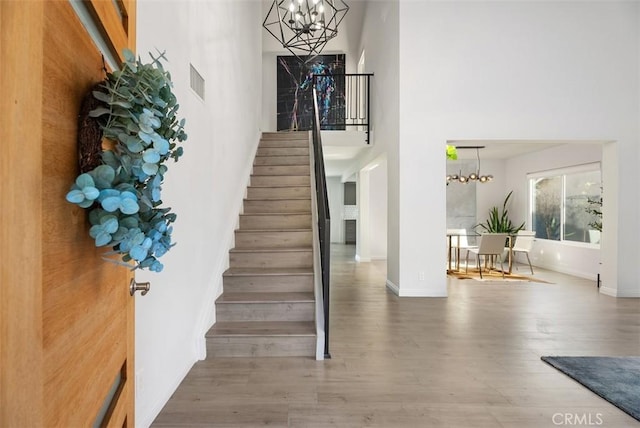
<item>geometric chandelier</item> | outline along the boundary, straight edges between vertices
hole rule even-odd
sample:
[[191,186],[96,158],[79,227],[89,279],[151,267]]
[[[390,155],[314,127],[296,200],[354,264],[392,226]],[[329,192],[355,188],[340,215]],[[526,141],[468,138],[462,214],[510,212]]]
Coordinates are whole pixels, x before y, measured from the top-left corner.
[[303,62],[307,62],[319,54],[328,42],[328,41],[337,36],[338,28],[349,8],[343,0],[274,0],[263,23],[263,27],[287,49],[294,55]]
[[480,162],[479,149],[486,147],[484,146],[460,146],[456,147],[457,150],[464,149],[475,149],[477,157],[477,167],[476,172],[473,172],[467,176],[463,175],[461,170],[459,174],[447,175],[446,179],[447,181],[447,185],[452,181],[457,181],[464,184],[473,181],[477,181],[481,183],[485,183],[491,181],[494,177],[491,175],[482,175],[480,172]]

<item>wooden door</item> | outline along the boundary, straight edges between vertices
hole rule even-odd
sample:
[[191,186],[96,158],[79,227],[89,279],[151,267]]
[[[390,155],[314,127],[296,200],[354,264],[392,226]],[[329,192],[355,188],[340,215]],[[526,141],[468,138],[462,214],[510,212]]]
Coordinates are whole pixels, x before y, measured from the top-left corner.
[[[78,172],[76,133],[80,102],[90,87],[104,77],[102,57],[69,1],[4,1],[0,2],[0,225],[1,271],[0,296],[0,427],[43,427],[134,426],[133,330],[134,302],[128,291],[130,271],[101,260],[104,249],[96,249],[89,235],[86,213],[65,201],[65,195]],[[125,46],[134,47],[135,2],[130,0],[92,0],[83,3],[110,48],[119,52]]]

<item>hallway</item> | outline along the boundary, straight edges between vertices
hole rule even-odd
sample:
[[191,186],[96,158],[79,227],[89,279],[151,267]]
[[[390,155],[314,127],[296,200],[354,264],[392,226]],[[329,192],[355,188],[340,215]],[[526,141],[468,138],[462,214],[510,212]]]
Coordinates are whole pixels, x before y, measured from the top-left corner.
[[450,280],[448,298],[398,298],[385,288],[385,262],[355,263],[353,246],[333,245],[332,252],[331,360],[319,361],[303,358],[239,359],[210,359],[196,364],[152,425],[159,427],[199,426],[220,427],[290,426],[295,427],[442,427],[553,427],[552,416],[557,413],[601,415],[603,426],[628,427],[639,426],[635,420],[540,360],[541,355],[640,355],[640,302],[636,299],[615,299],[598,293],[593,282],[538,269],[535,276],[553,283],[490,284],[467,280]]

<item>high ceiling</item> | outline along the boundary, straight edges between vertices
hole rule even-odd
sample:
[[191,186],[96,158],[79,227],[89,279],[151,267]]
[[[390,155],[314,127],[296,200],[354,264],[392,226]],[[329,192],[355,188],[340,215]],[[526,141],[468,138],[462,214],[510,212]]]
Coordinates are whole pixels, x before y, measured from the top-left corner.
[[457,147],[458,159],[476,159],[477,155],[477,151],[473,149],[464,149],[461,147],[485,146],[479,150],[479,154],[482,159],[507,159],[543,150],[564,144],[564,142],[534,141],[509,141],[465,140],[463,141],[451,141],[448,143]]

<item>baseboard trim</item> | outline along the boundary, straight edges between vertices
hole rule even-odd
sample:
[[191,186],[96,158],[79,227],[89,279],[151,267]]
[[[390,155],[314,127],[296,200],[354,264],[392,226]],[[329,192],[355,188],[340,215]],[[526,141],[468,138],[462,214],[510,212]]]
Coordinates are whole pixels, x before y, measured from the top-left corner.
[[[567,268],[561,266],[546,264],[533,264],[534,272],[536,267],[572,276],[576,277],[590,280],[597,281],[597,273],[591,273],[573,269]],[[521,265],[525,266],[525,269],[529,269],[528,264],[524,263],[518,263]]]
[[435,292],[431,290],[417,289],[402,289],[399,295],[401,297],[415,297],[438,298],[447,298],[448,296],[446,289],[438,292]]
[[250,161],[246,164],[243,174],[245,178],[244,185],[238,187],[236,205],[234,210],[229,211],[229,216],[225,222],[228,235],[226,237],[226,244],[222,250],[219,258],[216,262],[212,284],[208,289],[207,295],[203,297],[203,302],[206,302],[200,315],[199,326],[195,331],[194,341],[197,358],[203,361],[206,357],[206,334],[216,321],[215,301],[223,293],[223,274],[229,266],[229,252],[235,245],[235,231],[239,225],[239,216],[243,211],[243,202],[246,195],[247,189],[250,183],[254,160],[260,143],[260,136],[258,136],[253,151],[253,156]]
[[[151,410],[146,417],[142,415],[141,416],[142,421],[136,421],[135,426],[146,427],[150,427],[153,422],[168,402],[171,397],[197,361],[195,358],[194,360],[185,362],[185,364],[170,384],[170,388],[164,390],[168,393],[163,394],[161,398],[157,400],[155,404],[151,406]],[[140,411],[136,409],[136,416],[140,415]]]
[[357,254],[356,253],[355,258],[356,262],[371,262],[371,258],[362,257]]
[[393,293],[397,296],[401,295],[400,294],[400,291],[398,286],[388,279],[386,281],[386,287]]
[[601,286],[599,290],[600,293],[609,296],[614,297],[618,297],[617,293],[617,289],[612,288],[608,287]]

